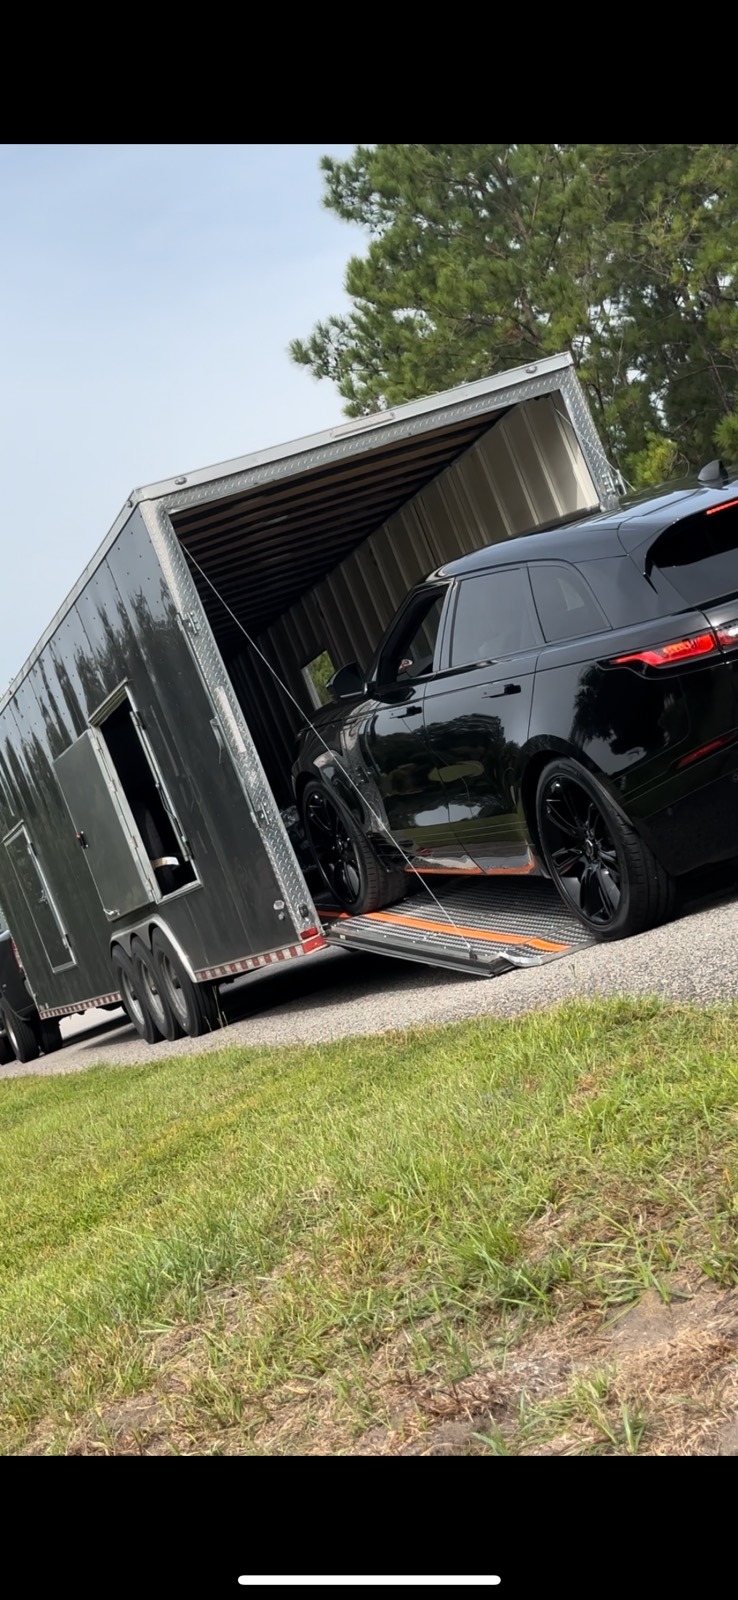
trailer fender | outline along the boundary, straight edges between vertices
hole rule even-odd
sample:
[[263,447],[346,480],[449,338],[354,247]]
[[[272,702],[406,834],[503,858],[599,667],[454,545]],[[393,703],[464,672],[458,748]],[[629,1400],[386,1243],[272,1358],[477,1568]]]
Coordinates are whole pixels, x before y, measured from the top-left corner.
[[194,968],[184,949],[165,920],[157,916],[151,916],[142,924],[111,936],[110,946],[111,954],[116,945],[122,948],[127,955],[132,959],[132,942],[136,937],[142,940],[148,950],[152,949],[152,934],[156,927],[165,935],[192,981],[196,983],[199,981]]

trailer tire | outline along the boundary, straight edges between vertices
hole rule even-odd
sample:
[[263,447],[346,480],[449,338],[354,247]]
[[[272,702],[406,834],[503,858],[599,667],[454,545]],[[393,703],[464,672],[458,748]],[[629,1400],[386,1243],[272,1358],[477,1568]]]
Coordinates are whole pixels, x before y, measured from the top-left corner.
[[15,1057],[21,1063],[26,1063],[38,1058],[40,1051],[33,1027],[20,1016],[18,1016],[9,1006],[5,1005],[2,1007],[5,1029]]
[[159,929],[154,929],[152,936],[152,953],[156,966],[160,989],[176,1021],[184,1033],[191,1037],[197,1037],[217,1029],[219,1025],[218,1010],[213,986],[195,983],[168,939]]
[[146,947],[141,939],[136,936],[131,940],[131,955],[136,985],[140,995],[144,997],[146,1005],[160,1034],[165,1040],[172,1041],[182,1036],[183,1031],[162,989],[157,966],[154,956]]
[[402,899],[407,891],[407,880],[403,872],[395,870],[388,871],[383,867],[354,817],[333,792],[320,780],[313,780],[306,785],[301,797],[302,820],[306,835],[325,885],[342,909],[355,916],[379,910]]
[[39,1018],[36,1028],[36,1035],[41,1051],[45,1054],[53,1053],[62,1047],[63,1040],[59,1021],[55,1018]]
[[0,1032],[0,1066],[8,1064],[15,1059],[13,1049],[5,1032]]
[[137,1035],[147,1043],[153,1044],[159,1041],[162,1037],[138,987],[132,961],[121,947],[117,945],[113,949],[111,957],[122,1005]]

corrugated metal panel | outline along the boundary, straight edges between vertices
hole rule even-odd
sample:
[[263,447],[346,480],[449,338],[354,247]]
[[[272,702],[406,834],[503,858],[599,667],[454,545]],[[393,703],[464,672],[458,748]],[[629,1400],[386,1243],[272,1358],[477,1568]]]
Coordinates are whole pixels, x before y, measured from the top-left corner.
[[[257,642],[308,717],[313,707],[301,669],[326,650],[337,667],[354,659],[366,671],[390,621],[410,588],[437,567],[470,552],[594,506],[592,482],[570,425],[553,396],[537,399],[507,413],[461,456],[351,552],[270,627],[259,634]],[[302,715],[280,690],[269,670],[244,642],[228,666],[272,785],[282,804],[290,802],[288,777]],[[218,637],[217,606],[211,606],[211,617]],[[244,563],[243,583],[248,583],[248,566]]]
[[[302,691],[302,666],[326,649],[338,665],[354,658],[366,669],[395,611],[410,587],[439,565],[477,549],[594,506],[591,478],[569,423],[554,396],[537,399],[512,411],[330,572],[260,638],[299,699]],[[280,642],[289,638],[289,652]]]

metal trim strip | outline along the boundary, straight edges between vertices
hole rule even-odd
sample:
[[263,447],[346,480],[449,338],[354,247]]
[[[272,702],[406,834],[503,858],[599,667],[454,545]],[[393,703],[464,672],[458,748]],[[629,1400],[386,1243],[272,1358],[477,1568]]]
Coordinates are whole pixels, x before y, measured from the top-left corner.
[[39,1007],[39,1016],[43,1019],[59,1017],[76,1014],[85,1010],[116,1003],[122,1004],[121,997],[118,992],[111,992],[68,1005],[50,1008]]

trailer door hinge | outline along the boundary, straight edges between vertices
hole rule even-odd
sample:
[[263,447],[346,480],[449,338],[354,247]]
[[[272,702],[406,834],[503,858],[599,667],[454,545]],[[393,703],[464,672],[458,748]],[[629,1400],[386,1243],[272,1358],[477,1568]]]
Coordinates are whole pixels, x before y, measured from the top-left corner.
[[199,635],[200,629],[199,622],[193,613],[187,613],[184,617],[184,624],[188,632],[195,636]]

